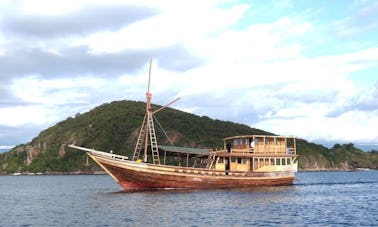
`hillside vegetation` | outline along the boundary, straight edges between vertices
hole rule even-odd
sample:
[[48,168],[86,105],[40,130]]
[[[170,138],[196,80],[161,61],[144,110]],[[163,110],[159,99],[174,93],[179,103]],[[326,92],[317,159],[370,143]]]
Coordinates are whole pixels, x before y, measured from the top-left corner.
[[[85,153],[66,147],[73,142],[77,145],[115,153],[131,157],[145,112],[145,103],[132,101],[116,101],[111,103],[103,104],[84,114],[77,114],[43,131],[29,143],[16,146],[10,151],[0,155],[0,173],[5,174],[20,172],[46,173],[63,172],[75,172],[79,171],[90,172],[101,170],[94,162],[88,161]],[[168,108],[156,114],[160,124],[164,126],[165,131],[176,146],[186,146],[202,148],[220,148],[224,145],[222,139],[229,136],[247,134],[261,134],[272,135],[272,133],[250,127],[245,125],[217,120],[204,116],[198,116],[173,109]],[[347,169],[362,168],[378,168],[378,152],[364,152],[356,148],[352,144],[336,145],[331,149],[299,139],[297,139],[297,152],[299,156],[299,168],[305,170]],[[160,145],[170,145],[163,133],[157,133],[158,140]],[[155,110],[159,106],[153,106]]]

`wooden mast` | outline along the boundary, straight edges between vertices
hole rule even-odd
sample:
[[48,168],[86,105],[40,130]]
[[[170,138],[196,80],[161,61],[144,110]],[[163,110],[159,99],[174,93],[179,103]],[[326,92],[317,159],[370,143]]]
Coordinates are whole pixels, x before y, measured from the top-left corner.
[[152,95],[150,92],[151,76],[152,60],[151,58],[149,68],[149,72],[148,85],[146,95],[146,111],[145,115],[139,134],[138,138],[133,157],[133,161],[138,161],[139,159],[142,148],[144,148],[143,162],[148,162],[148,145],[150,145],[152,156],[152,164],[160,164],[160,160],[158,147],[157,140],[154,123],[153,115],[158,112],[180,99],[179,97],[168,103],[167,105],[163,106],[155,111],[152,111],[151,101]]
[[144,156],[143,161],[146,162],[147,162],[147,152],[148,146],[149,132],[150,124],[151,124],[150,120],[152,116],[151,107],[151,103],[152,95],[150,92],[151,71],[152,63],[152,59],[150,59],[149,70],[148,87],[146,95],[147,100],[146,105],[146,115],[147,121],[145,125],[145,131]]

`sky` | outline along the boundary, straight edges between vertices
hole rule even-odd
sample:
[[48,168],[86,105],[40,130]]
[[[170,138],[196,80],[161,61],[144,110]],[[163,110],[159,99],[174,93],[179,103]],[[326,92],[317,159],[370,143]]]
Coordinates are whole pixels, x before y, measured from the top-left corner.
[[373,145],[378,143],[378,1],[360,0],[328,1],[324,0],[238,1],[218,0],[196,1],[138,1],[105,1],[85,0],[65,1],[23,0],[0,0],[0,150],[28,142],[43,130],[78,113],[84,113],[101,104],[119,100],[145,101],[148,77],[149,59],[152,59],[151,93],[153,103],[163,105],[177,97],[182,98],[171,107],[201,116],[244,124],[281,135],[294,136],[322,144],[348,143]]

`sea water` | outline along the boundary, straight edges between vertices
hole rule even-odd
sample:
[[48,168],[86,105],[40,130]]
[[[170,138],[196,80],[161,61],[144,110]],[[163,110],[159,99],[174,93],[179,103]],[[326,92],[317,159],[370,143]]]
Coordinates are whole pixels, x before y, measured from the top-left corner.
[[247,189],[207,190],[168,190],[133,192],[125,192],[107,175],[44,176],[0,176],[0,226],[178,226],[243,226],[247,225],[282,226],[378,226],[378,171],[360,171],[356,172],[302,172],[297,174],[297,179],[292,186],[268,187],[259,187]]

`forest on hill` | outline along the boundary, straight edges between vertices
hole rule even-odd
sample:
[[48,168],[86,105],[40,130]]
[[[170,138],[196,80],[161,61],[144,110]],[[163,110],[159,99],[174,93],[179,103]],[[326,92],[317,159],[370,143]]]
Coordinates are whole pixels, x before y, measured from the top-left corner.
[[[101,169],[92,161],[88,162],[85,153],[66,147],[73,143],[80,146],[98,149],[104,151],[111,151],[115,153],[131,157],[133,152],[145,111],[146,103],[126,100],[107,103],[99,106],[88,112],[70,117],[43,131],[36,137],[26,144],[22,144],[5,153],[0,154],[0,174],[21,173],[54,173],[93,172]],[[169,145],[169,140],[164,136],[165,132],[176,146],[219,149],[223,146],[223,138],[230,136],[248,134],[273,135],[273,133],[254,128],[241,124],[213,119],[205,116],[199,116],[170,108],[167,108],[157,114],[158,124],[164,126],[164,132],[156,133],[160,145]],[[365,152],[357,148],[352,144],[337,144],[330,149],[318,144],[310,143],[302,139],[297,139],[297,152],[299,156],[299,170],[352,170],[358,168],[378,169],[378,151]],[[161,107],[153,105],[154,110]]]

